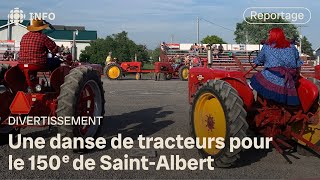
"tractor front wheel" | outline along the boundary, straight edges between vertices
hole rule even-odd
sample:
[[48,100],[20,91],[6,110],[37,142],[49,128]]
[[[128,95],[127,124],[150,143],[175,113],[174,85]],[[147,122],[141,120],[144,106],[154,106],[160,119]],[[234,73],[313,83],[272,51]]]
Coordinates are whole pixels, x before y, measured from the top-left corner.
[[112,63],[114,64],[109,64],[109,65],[105,67],[104,71],[108,79],[113,80],[117,80],[121,78],[123,73],[122,70],[122,68],[117,64],[116,64]]
[[217,148],[217,142],[211,142],[211,148],[208,148],[208,142],[206,148],[198,150],[203,157],[212,156],[215,160],[214,162],[216,167],[229,167],[234,165],[239,158],[239,154],[242,150],[241,148],[230,152],[230,137],[238,137],[240,140],[247,136],[246,133],[249,126],[246,121],[246,117],[247,113],[243,107],[243,102],[236,90],[231,85],[224,81],[218,80],[212,80],[205,84],[196,94],[190,110],[190,127],[191,136],[195,138],[199,138],[201,144],[204,144],[203,139],[214,138],[224,138],[225,147],[222,149]]
[[171,73],[166,73],[165,76],[166,81],[167,80],[171,80],[173,76]]
[[[89,117],[91,118],[104,116],[104,106],[105,102],[103,86],[98,72],[91,67],[81,66],[73,69],[70,72],[65,78],[65,82],[62,84],[60,94],[58,97],[58,106],[56,112],[58,117],[72,117],[76,118],[80,117]],[[80,137],[84,138],[89,137],[97,137],[100,132],[101,128],[103,124],[103,119],[99,123],[88,125],[58,126],[58,130],[63,136],[74,137]]]
[[142,78],[142,73],[136,73],[136,77],[135,75],[136,80],[141,80]]
[[188,79],[189,70],[188,66],[182,66],[179,70],[179,76],[180,80],[185,81],[189,80]]

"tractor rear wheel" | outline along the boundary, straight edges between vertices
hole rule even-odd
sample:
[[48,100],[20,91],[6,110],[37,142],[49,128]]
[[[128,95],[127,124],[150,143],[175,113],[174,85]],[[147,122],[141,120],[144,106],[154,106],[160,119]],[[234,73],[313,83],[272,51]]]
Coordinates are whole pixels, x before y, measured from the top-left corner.
[[117,64],[113,64],[115,63],[111,64],[110,64],[105,67],[104,71],[108,79],[113,80],[117,80],[121,78],[122,76],[122,68]]
[[180,80],[185,81],[187,81],[188,80],[189,68],[188,66],[182,66],[179,70],[179,76]]
[[[58,106],[56,112],[58,117],[63,117],[67,116],[72,117],[91,117],[104,116],[105,111],[104,106],[105,102],[103,86],[98,72],[91,67],[82,66],[72,69],[70,72],[65,78],[65,82],[61,85],[61,89],[60,94],[58,97]],[[63,136],[74,137],[80,137],[84,138],[89,137],[97,137],[99,134],[104,121],[100,121],[100,124],[94,124],[86,126],[78,125],[80,126],[58,126],[58,130]]]
[[224,81],[218,80],[211,80],[204,85],[196,94],[192,105],[190,109],[190,128],[191,136],[195,138],[200,138],[201,145],[203,142],[203,138],[223,138],[226,146],[222,149],[216,148],[216,142],[212,142],[212,148],[199,149],[199,153],[204,157],[211,156],[215,159],[214,163],[216,167],[229,167],[235,165],[236,161],[240,158],[239,154],[244,149],[237,149],[230,153],[230,137],[238,137],[240,140],[247,136],[248,125],[246,121],[246,117],[247,113],[243,107],[243,102],[236,90],[231,85]]

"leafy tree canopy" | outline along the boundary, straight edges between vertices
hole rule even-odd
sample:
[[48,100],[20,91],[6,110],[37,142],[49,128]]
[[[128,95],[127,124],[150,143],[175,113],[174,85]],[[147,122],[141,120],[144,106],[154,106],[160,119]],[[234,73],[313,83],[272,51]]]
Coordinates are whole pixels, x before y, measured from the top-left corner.
[[[278,23],[287,23],[289,22],[283,19],[269,19],[265,21],[258,19],[252,20],[248,17],[247,16],[246,21],[242,21],[241,23],[237,23],[236,27],[236,31],[234,32],[235,38],[236,43],[241,44],[246,44],[244,43],[253,44],[259,44],[262,40],[266,40],[268,38],[269,30],[273,28],[278,27],[283,29],[288,39],[298,39],[299,35],[299,34],[298,30],[296,26],[292,24],[275,24]],[[261,24],[250,24],[246,22],[257,23],[263,23]],[[273,24],[265,24],[267,23],[275,23]]]
[[205,37],[201,42],[201,43],[206,44],[226,44],[226,43],[223,39],[218,36],[214,35],[212,35]]
[[[241,44],[246,44],[244,43],[253,44],[258,44],[263,40],[267,40],[269,33],[270,29],[278,27],[283,29],[287,38],[288,39],[293,40],[297,40],[298,42],[299,36],[299,32],[297,27],[293,24],[276,24],[279,23],[288,23],[290,22],[280,18],[281,19],[269,19],[265,21],[259,19],[255,19],[253,20],[248,17],[247,16],[246,21],[242,21],[241,23],[237,23],[236,27],[236,31],[234,32],[235,38],[236,43]],[[313,52],[312,49],[312,45],[305,36],[301,39],[302,43],[302,52],[311,56],[312,56]],[[263,23],[261,24],[250,24],[246,22],[255,23]],[[266,23],[275,23],[273,24],[264,24]]]
[[104,40],[103,38],[99,38],[96,40],[91,42],[89,47],[88,45],[81,53],[80,58],[81,61],[87,61],[91,63],[95,63],[104,64],[105,60],[109,53],[110,52],[112,52],[112,57],[117,59],[122,62],[125,61],[130,61],[135,58],[136,54],[139,61],[149,60],[147,49],[145,45],[140,45],[135,43],[135,42],[128,38],[128,33],[124,31],[123,32],[109,36],[107,36]]
[[302,36],[304,37],[301,39],[302,48],[301,46],[302,50],[302,53],[312,56],[313,56],[313,52],[312,45],[308,40],[306,36]]

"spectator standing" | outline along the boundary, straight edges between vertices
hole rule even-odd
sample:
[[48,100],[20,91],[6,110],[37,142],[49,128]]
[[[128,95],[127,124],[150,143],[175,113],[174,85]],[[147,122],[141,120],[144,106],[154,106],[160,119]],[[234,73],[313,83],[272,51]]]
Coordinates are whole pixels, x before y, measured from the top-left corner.
[[218,57],[221,57],[222,53],[223,55],[224,49],[222,45],[221,43],[218,48],[219,54],[218,52]]
[[190,62],[190,58],[189,55],[186,55],[184,59],[184,63],[187,67],[188,66]]
[[63,44],[60,46],[60,51],[63,52],[65,51],[65,48]]
[[214,45],[213,50],[213,56],[214,58],[218,58],[218,55],[219,51],[217,45]]
[[71,53],[69,47],[67,46],[65,47],[63,52],[66,54],[70,54]]

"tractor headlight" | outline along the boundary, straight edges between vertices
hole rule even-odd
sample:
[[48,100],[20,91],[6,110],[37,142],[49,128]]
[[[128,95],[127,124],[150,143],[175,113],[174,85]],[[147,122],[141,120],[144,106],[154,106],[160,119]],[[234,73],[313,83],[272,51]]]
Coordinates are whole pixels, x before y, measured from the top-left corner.
[[36,92],[40,92],[42,89],[41,84],[40,86],[39,84],[35,86],[35,88]]

